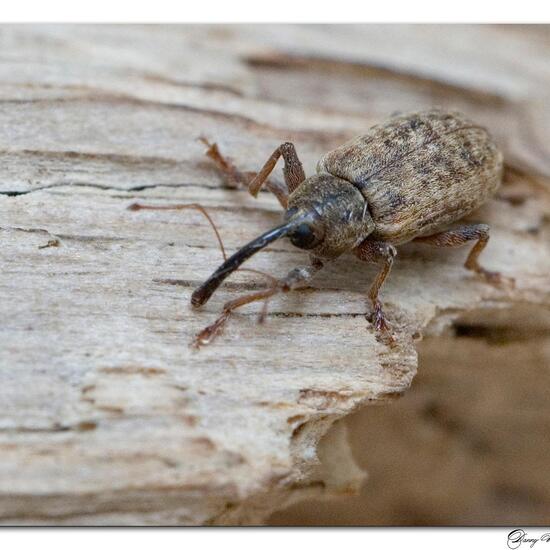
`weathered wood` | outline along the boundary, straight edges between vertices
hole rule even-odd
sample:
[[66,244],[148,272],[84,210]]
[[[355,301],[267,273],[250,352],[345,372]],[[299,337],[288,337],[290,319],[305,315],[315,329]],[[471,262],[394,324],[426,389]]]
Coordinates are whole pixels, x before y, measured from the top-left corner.
[[366,407],[345,419],[357,463],[368,470],[368,479],[358,495],[322,502],[303,501],[275,514],[271,519],[271,523],[285,525],[538,525],[548,523],[550,504],[550,482],[548,471],[550,413],[547,392],[550,377],[550,310],[546,308],[533,309],[532,305],[497,311],[475,311],[455,325],[448,335],[427,338],[419,344],[419,369],[412,386],[398,402],[386,407]]
[[[526,110],[541,112],[540,84],[549,80],[547,58],[540,50],[547,37],[519,29],[457,27],[454,35],[434,28],[390,27],[395,38],[385,50],[378,47],[387,31],[378,27],[206,26],[190,27],[4,26],[0,28],[0,236],[2,325],[0,335],[0,520],[5,523],[188,524],[262,522],[273,510],[306,496],[348,493],[357,490],[363,478],[347,449],[343,428],[330,431],[327,442],[318,449],[319,440],[336,420],[369,403],[392,400],[407,389],[417,370],[414,342],[428,326],[435,335],[464,312],[550,302],[549,199],[548,141],[540,117],[525,117]],[[402,248],[382,298],[399,337],[395,349],[377,342],[364,315],[368,307],[365,292],[376,270],[352,258],[343,259],[316,280],[314,289],[272,300],[265,325],[256,324],[257,306],[241,310],[217,342],[196,352],[188,346],[193,335],[216,317],[224,300],[266,284],[258,275],[237,272],[200,313],[188,306],[191,292],[219,263],[222,256],[209,226],[196,212],[127,211],[133,201],[161,204],[200,202],[212,215],[230,252],[280,220],[277,199],[263,192],[256,201],[244,192],[225,189],[196,138],[202,134],[217,142],[243,170],[257,170],[280,142],[294,140],[308,175],[322,154],[394,111],[436,104],[458,108],[491,127],[512,166],[501,194],[469,218],[492,224],[492,238],[483,259],[485,265],[517,279],[516,290],[494,288],[475,279],[462,266],[466,250],[442,251],[411,244]],[[303,253],[280,241],[254,258],[249,266],[280,276],[305,259]],[[524,71],[510,68],[505,53],[510,41],[533,54]],[[477,40],[494,47],[457,50],[456,45]]]

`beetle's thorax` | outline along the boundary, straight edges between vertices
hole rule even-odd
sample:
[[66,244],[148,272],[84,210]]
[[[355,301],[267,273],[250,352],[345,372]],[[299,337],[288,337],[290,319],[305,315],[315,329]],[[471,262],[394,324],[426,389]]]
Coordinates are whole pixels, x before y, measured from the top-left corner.
[[346,180],[322,172],[306,179],[300,185],[289,197],[288,208],[285,214],[286,220],[306,214],[316,230],[320,242],[313,247],[307,249],[315,256],[321,258],[334,258],[354,248],[374,230],[374,224],[367,207],[367,202],[358,189]]

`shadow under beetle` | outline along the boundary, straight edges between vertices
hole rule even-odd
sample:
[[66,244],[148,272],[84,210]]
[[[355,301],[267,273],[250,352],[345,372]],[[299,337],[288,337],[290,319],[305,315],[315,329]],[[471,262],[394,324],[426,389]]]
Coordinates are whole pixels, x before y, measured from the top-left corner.
[[[372,128],[366,133],[325,154],[317,164],[317,173],[307,179],[293,143],[284,143],[277,148],[257,174],[243,173],[221,154],[217,146],[201,138],[208,147],[207,154],[216,164],[231,187],[244,185],[255,198],[265,182],[285,210],[283,223],[251,241],[226,260],[192,295],[191,304],[197,308],[205,304],[223,281],[252,255],[281,237],[288,237],[293,245],[310,253],[310,265],[296,268],[264,290],[257,291],[227,302],[219,319],[198,334],[195,341],[197,345],[208,343],[220,330],[233,310],[254,301],[267,300],[277,293],[286,292],[309,282],[325,263],[351,251],[362,261],[381,263],[381,268],[367,293],[372,304],[371,321],[378,332],[393,338],[379,298],[379,291],[390,271],[396,254],[396,246],[413,240],[439,247],[456,247],[475,240],[464,266],[496,285],[505,279],[500,274],[486,270],[477,261],[489,238],[489,225],[471,224],[450,228],[449,226],[483,204],[499,188],[503,170],[502,155],[486,130],[457,113],[432,110],[396,117]],[[285,187],[266,180],[281,156],[284,160]],[[133,205],[134,209],[156,207]]]

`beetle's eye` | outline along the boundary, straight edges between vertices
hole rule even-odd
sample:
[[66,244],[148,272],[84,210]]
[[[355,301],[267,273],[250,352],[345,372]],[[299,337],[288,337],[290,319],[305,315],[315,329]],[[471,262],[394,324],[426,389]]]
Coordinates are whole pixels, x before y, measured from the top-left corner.
[[289,237],[293,245],[299,248],[304,249],[308,249],[313,248],[316,244],[316,237],[313,229],[311,224],[305,222],[298,225],[289,235]]

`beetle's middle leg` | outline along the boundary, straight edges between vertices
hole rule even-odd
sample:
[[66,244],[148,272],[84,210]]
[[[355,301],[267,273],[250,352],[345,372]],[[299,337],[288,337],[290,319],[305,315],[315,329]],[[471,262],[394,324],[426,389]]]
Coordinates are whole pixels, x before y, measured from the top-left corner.
[[397,253],[395,247],[388,243],[381,241],[375,241],[367,239],[354,249],[355,255],[363,261],[371,263],[383,262],[382,267],[372,283],[368,293],[369,298],[372,304],[373,312],[370,320],[373,324],[376,330],[384,332],[389,332],[390,326],[385,316],[382,305],[378,297],[380,289],[390,272],[395,257]]
[[429,236],[416,238],[413,242],[418,242],[440,247],[456,247],[461,246],[470,241],[476,240],[477,241],[470,251],[464,265],[467,269],[472,271],[484,278],[488,282],[494,284],[499,284],[506,282],[513,286],[514,284],[514,279],[502,276],[502,273],[490,271],[480,265],[478,259],[481,253],[485,248],[489,240],[489,226],[486,224],[472,224],[462,226]]
[[[233,311],[240,307],[253,302],[262,300],[267,301],[275,295],[281,293],[286,293],[310,281],[319,270],[323,267],[323,263],[318,260],[312,260],[312,263],[308,266],[296,268],[289,272],[287,276],[281,279],[276,279],[271,287],[239,297],[225,303],[223,307],[222,313],[216,321],[198,333],[193,341],[195,347],[210,343],[221,331]],[[264,306],[260,318],[260,322],[264,317],[266,312]]]

